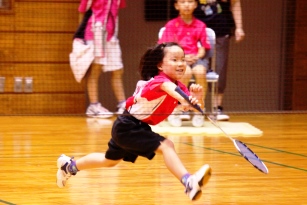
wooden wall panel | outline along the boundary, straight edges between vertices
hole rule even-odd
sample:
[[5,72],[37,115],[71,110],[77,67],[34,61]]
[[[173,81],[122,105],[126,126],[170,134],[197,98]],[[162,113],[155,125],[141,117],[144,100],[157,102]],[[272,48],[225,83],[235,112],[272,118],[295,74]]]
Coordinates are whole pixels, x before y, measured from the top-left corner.
[[15,44],[14,37],[14,33],[1,33],[0,31],[0,62],[9,61],[13,61],[14,59],[14,48]]
[[75,93],[73,92],[81,93],[85,93],[85,87],[84,82],[80,83],[76,82],[68,64],[0,64],[1,68],[0,75],[6,77],[6,81],[5,92],[14,92],[14,77],[33,77],[33,93],[39,93],[43,92],[52,93],[57,93],[57,92],[61,93],[65,92],[66,93]]
[[56,3],[52,2],[38,2],[34,3],[26,2],[21,2],[15,3],[15,25],[16,31],[25,31],[48,32],[58,32],[62,33],[65,32],[69,32],[73,33],[76,29],[78,25],[78,3]]
[[72,35],[64,33],[65,34],[59,33],[18,33],[14,35],[16,40],[15,47],[15,61],[30,62],[68,62],[69,58],[69,54],[72,48],[71,41],[72,43]]
[[6,33],[0,41],[4,47],[0,49],[1,62],[53,62],[64,62],[68,63],[69,59],[69,54],[72,49],[72,34],[66,33]]
[[34,31],[47,32],[45,31],[61,32],[65,31],[74,32],[78,24],[78,9],[79,1],[67,1],[60,3],[55,3],[55,1],[41,1],[37,2],[29,1],[19,1],[14,3],[14,12],[10,14],[0,14],[0,31]]
[[85,114],[85,98],[84,94],[0,94],[0,100],[1,104],[0,109],[0,115],[35,115],[68,114]]
[[[47,0],[35,1],[26,1],[16,1],[14,5],[14,12],[9,15],[0,15],[0,76],[4,76],[6,80],[4,93],[0,93],[0,115],[39,114],[84,114],[86,105],[85,87],[84,82],[80,84],[76,82],[69,66],[69,54],[72,49],[72,37],[78,25],[78,9],[79,1],[73,0],[62,1],[58,0],[52,1]],[[33,93],[14,93],[14,77],[33,77]]]
[[[14,31],[15,29],[14,20],[15,16],[13,15],[8,15],[0,13],[0,32],[1,32],[2,31]],[[2,34],[0,33],[0,35],[1,36]],[[1,40],[1,37],[0,38]]]

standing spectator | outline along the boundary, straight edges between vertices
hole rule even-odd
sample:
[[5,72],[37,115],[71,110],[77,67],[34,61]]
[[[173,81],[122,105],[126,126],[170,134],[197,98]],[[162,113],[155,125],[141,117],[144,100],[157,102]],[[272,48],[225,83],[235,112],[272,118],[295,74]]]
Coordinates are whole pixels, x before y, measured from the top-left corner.
[[242,41],[245,35],[243,30],[242,17],[241,4],[240,0],[199,0],[199,4],[197,8],[194,13],[195,17],[206,23],[206,25],[214,30],[216,34],[216,56],[215,71],[219,76],[218,88],[217,93],[214,98],[215,103],[214,106],[217,114],[216,119],[219,120],[229,120],[229,116],[223,113],[223,108],[222,104],[223,100],[223,96],[225,91],[228,65],[228,57],[229,51],[230,37],[234,34],[236,42]]
[[206,97],[207,87],[206,75],[208,64],[208,60],[204,59],[206,51],[210,49],[210,45],[207,39],[206,32],[206,25],[202,22],[194,17],[193,13],[197,6],[197,0],[175,0],[174,6],[177,11],[179,11],[179,16],[171,20],[166,23],[164,32],[158,42],[160,43],[167,42],[176,42],[180,44],[184,49],[185,54],[185,58],[187,62],[187,69],[184,77],[182,81],[185,85],[189,85],[189,81],[192,77],[194,75],[196,82],[202,86],[204,90]]
[[[117,108],[117,113],[123,113],[125,105],[125,96],[122,79],[123,71],[123,66],[121,54],[121,50],[117,36],[118,32],[118,10],[125,7],[125,0],[81,0],[79,7],[80,16],[80,21],[84,20],[81,25],[85,23],[84,32],[84,39],[87,45],[94,45],[94,60],[91,65],[86,76],[87,80],[87,87],[90,104],[86,111],[86,115],[93,117],[109,118],[113,116],[113,113],[101,105],[98,98],[98,82],[102,71],[107,72],[112,72],[111,85],[118,103]],[[90,17],[84,19],[84,14],[91,9]]]

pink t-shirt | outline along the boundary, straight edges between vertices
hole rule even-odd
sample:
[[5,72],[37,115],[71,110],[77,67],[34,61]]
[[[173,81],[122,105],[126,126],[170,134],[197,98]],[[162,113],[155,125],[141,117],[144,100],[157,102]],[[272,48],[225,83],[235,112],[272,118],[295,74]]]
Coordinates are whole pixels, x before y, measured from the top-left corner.
[[[102,22],[102,26],[106,21],[106,28],[108,32],[107,40],[110,40],[114,33],[118,16],[118,12],[119,8],[123,8],[127,5],[126,4],[125,0],[81,0],[81,2],[78,9],[79,12],[84,13],[89,9],[92,9],[92,11],[94,15],[95,22]],[[93,15],[92,15],[89,20],[86,27],[85,32],[85,40],[93,40],[92,23],[93,25]],[[104,20],[107,18],[107,21]]]
[[181,18],[182,17],[178,17],[176,18],[171,20],[165,25],[165,29],[163,33],[161,38],[159,39],[158,43],[171,42],[176,42],[182,46],[186,54],[195,54],[195,56],[198,52],[198,47],[197,43],[200,42],[202,46],[206,49],[210,49],[210,45],[207,38],[206,31],[206,25],[201,21],[195,18],[194,17],[192,21],[190,24],[186,24]]
[[[126,102],[126,108],[129,112],[132,115],[136,118],[142,121],[151,125],[155,125],[166,119],[173,111],[178,104],[178,101],[160,88],[161,84],[165,82],[173,82],[167,75],[162,72],[161,73],[148,81],[138,81],[136,89],[132,97],[129,97]],[[174,83],[176,83],[188,96],[190,93],[185,85],[178,81]]]

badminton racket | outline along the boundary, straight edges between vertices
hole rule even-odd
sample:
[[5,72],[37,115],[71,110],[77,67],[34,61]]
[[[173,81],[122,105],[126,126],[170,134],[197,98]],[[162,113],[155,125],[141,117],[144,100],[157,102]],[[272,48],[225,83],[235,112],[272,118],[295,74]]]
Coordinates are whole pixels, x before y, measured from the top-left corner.
[[[241,155],[257,169],[262,172],[266,174],[269,172],[267,167],[266,166],[258,156],[244,143],[236,139],[234,139],[230,136],[214,121],[208,116],[206,116],[212,124],[222,131],[222,132],[226,137],[232,141],[235,147]],[[187,94],[185,93],[177,86],[175,90],[178,93],[188,102],[189,102],[191,106],[192,106],[204,115],[206,115],[205,114],[198,104],[193,105],[191,102]]]

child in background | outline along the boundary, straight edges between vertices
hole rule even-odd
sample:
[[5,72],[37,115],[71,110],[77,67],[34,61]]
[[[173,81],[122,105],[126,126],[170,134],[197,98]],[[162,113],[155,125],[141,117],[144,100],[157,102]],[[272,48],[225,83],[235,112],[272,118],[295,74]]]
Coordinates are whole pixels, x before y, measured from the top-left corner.
[[80,17],[80,21],[82,20],[85,13],[90,10],[92,11],[91,15],[86,22],[81,22],[86,25],[84,29],[84,39],[88,45],[94,45],[94,52],[95,58],[86,76],[87,82],[87,88],[90,104],[86,111],[86,115],[92,117],[109,118],[113,116],[113,113],[101,105],[99,101],[98,88],[98,84],[99,78],[102,72],[112,72],[111,81],[111,85],[118,103],[117,108],[117,113],[121,115],[124,110],[125,104],[125,96],[122,78],[123,72],[123,65],[121,55],[121,50],[117,36],[118,32],[118,10],[125,7],[125,0],[81,0],[79,7]]
[[195,200],[199,198],[202,192],[201,187],[206,184],[210,177],[211,173],[211,169],[209,165],[203,165],[197,172],[192,175],[186,169],[179,158],[175,150],[173,142],[158,134],[152,131],[150,125],[154,125],[166,119],[180,102],[183,110],[191,109],[190,104],[174,90],[177,86],[183,90],[189,97],[191,103],[196,104],[203,101],[203,87],[197,84],[192,84],[189,91],[186,86],[179,81],[183,76],[186,70],[185,54],[182,48],[176,43],[171,42],[160,44],[147,50],[141,59],[139,69],[142,80],[138,82],[134,95],[127,99],[124,115],[119,115],[113,125],[112,130],[112,136],[108,144],[109,148],[105,153],[92,153],[75,160],[63,154],[57,159],[57,184],[60,188],[65,186],[67,181],[71,175],[76,175],[78,171],[94,168],[107,167],[111,167],[116,165],[122,161],[135,162],[138,156],[143,156],[150,160],[154,158],[155,154],[163,154],[165,165],[172,174],[184,185],[186,193],[191,200]]
[[[197,0],[175,0],[175,9],[179,11],[179,16],[171,20],[165,25],[165,29],[161,37],[158,41],[158,43],[169,42],[176,42],[183,47],[185,53],[185,57],[187,64],[187,69],[185,75],[182,79],[182,82],[187,86],[189,82],[193,75],[194,75],[196,82],[202,86],[204,90],[204,96],[206,96],[207,89],[207,85],[206,76],[208,65],[208,59],[204,59],[206,52],[210,47],[206,34],[206,25],[201,21],[195,18],[193,15],[194,10],[196,9],[198,4]],[[181,119],[190,119],[189,115],[184,114]]]

